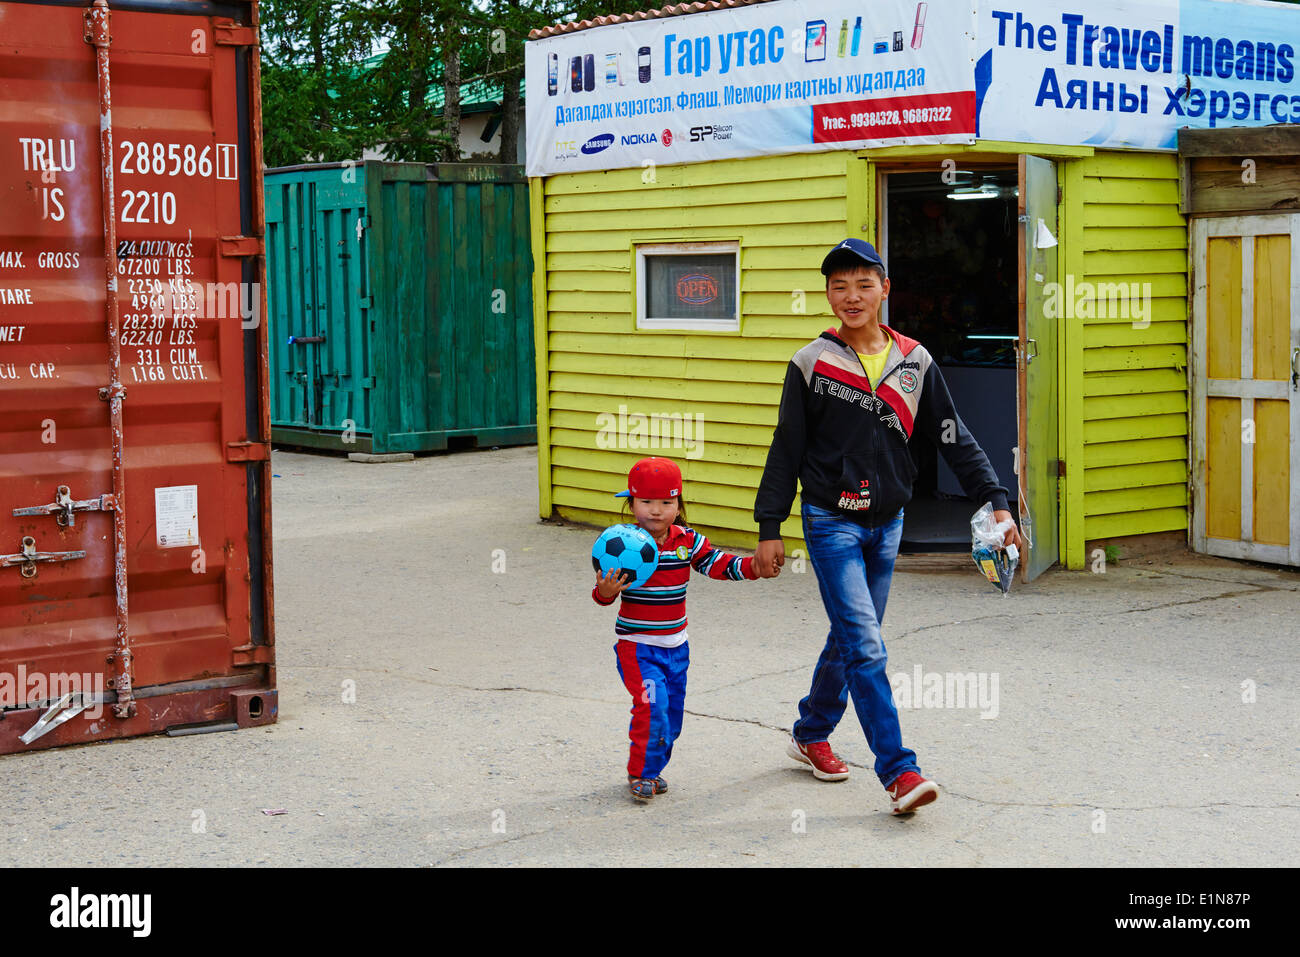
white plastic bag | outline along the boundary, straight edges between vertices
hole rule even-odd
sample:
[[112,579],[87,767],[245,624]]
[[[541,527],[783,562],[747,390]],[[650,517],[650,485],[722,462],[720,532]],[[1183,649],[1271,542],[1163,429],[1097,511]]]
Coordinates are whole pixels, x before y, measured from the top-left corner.
[[1015,525],[1010,518],[1002,522],[995,522],[991,503],[986,503],[971,517],[972,547],[972,558],[982,574],[1006,596],[1009,591],[1018,563],[1018,550],[1014,544],[1003,546],[1005,533]]

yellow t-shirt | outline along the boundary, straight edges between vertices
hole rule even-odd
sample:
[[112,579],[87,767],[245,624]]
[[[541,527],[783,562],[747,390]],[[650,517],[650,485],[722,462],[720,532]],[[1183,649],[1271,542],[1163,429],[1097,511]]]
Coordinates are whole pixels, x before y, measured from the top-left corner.
[[858,353],[869,380],[873,385],[877,384],[883,371],[884,365],[889,352],[889,344],[883,350],[874,354],[868,354]]

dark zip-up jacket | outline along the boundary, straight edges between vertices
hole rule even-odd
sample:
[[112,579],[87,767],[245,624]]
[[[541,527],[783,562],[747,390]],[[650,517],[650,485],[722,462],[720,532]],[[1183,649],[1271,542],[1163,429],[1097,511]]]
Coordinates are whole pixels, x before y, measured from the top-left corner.
[[873,387],[856,352],[830,329],[795,354],[787,369],[776,428],[756,498],[754,514],[761,540],[780,539],[780,525],[789,515],[799,479],[803,502],[830,510],[870,528],[888,524],[911,498],[916,471],[907,445],[917,431],[935,443],[968,495],[980,503],[991,502],[994,510],[1007,509],[1007,490],[1000,484],[988,458],[960,419],[935,360],[920,343],[882,325],[891,342],[881,378]]

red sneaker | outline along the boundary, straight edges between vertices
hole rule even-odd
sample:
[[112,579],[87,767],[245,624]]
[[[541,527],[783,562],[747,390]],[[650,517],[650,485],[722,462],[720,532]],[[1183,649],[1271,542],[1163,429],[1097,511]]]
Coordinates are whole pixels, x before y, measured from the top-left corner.
[[802,745],[792,738],[787,748],[787,754],[797,761],[810,766],[815,777],[820,780],[829,781],[842,781],[849,776],[849,767],[835,755],[826,740]]
[[891,807],[892,813],[898,815],[911,813],[920,807],[933,802],[938,796],[938,786],[915,772],[904,772],[886,790],[892,800]]

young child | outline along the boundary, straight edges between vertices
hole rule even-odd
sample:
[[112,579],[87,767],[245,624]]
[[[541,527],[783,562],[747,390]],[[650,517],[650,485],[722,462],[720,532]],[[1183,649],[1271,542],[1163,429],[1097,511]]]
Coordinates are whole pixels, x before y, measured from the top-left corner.
[[[879,323],[878,312],[891,287],[883,262],[870,243],[850,237],[831,249],[822,263],[828,301],[840,324],[795,354],[787,369],[777,425],[754,506],[760,541],[755,560],[760,574],[773,572],[785,560],[779,527],[789,514],[798,480],[801,484],[804,537],[831,627],[787,750],[793,759],[810,766],[817,780],[834,781],[848,778],[848,768],[832,751],[827,740],[844,713],[850,694],[875,762],[875,772],[889,794],[893,814],[909,813],[937,798],[938,787],[920,775],[915,753],[903,746],[880,630],[903,526],[903,507],[911,497],[915,470],[907,444],[918,431],[936,445],[968,494],[980,502],[991,502],[998,522],[1011,519],[1006,494],[987,458],[960,419],[936,363],[923,345]],[[1014,523],[1004,537],[1007,544],[1023,545]]]
[[626,573],[598,575],[592,596],[598,605],[610,605],[619,594],[623,595],[615,627],[618,639],[614,647],[619,674],[633,698],[630,728],[629,789],[636,800],[648,801],[668,788],[660,773],[670,759],[674,742],[681,732],[689,655],[685,595],[691,568],[716,580],[736,580],[775,576],[780,570],[769,565],[768,574],[761,576],[755,571],[753,558],[735,556],[712,548],[706,537],[676,520],[685,518],[680,469],[669,459],[654,457],[638,461],[629,472],[627,490],[616,494],[630,499],[630,508],[636,524],[651,534],[661,549],[657,570],[643,586],[629,590]]

